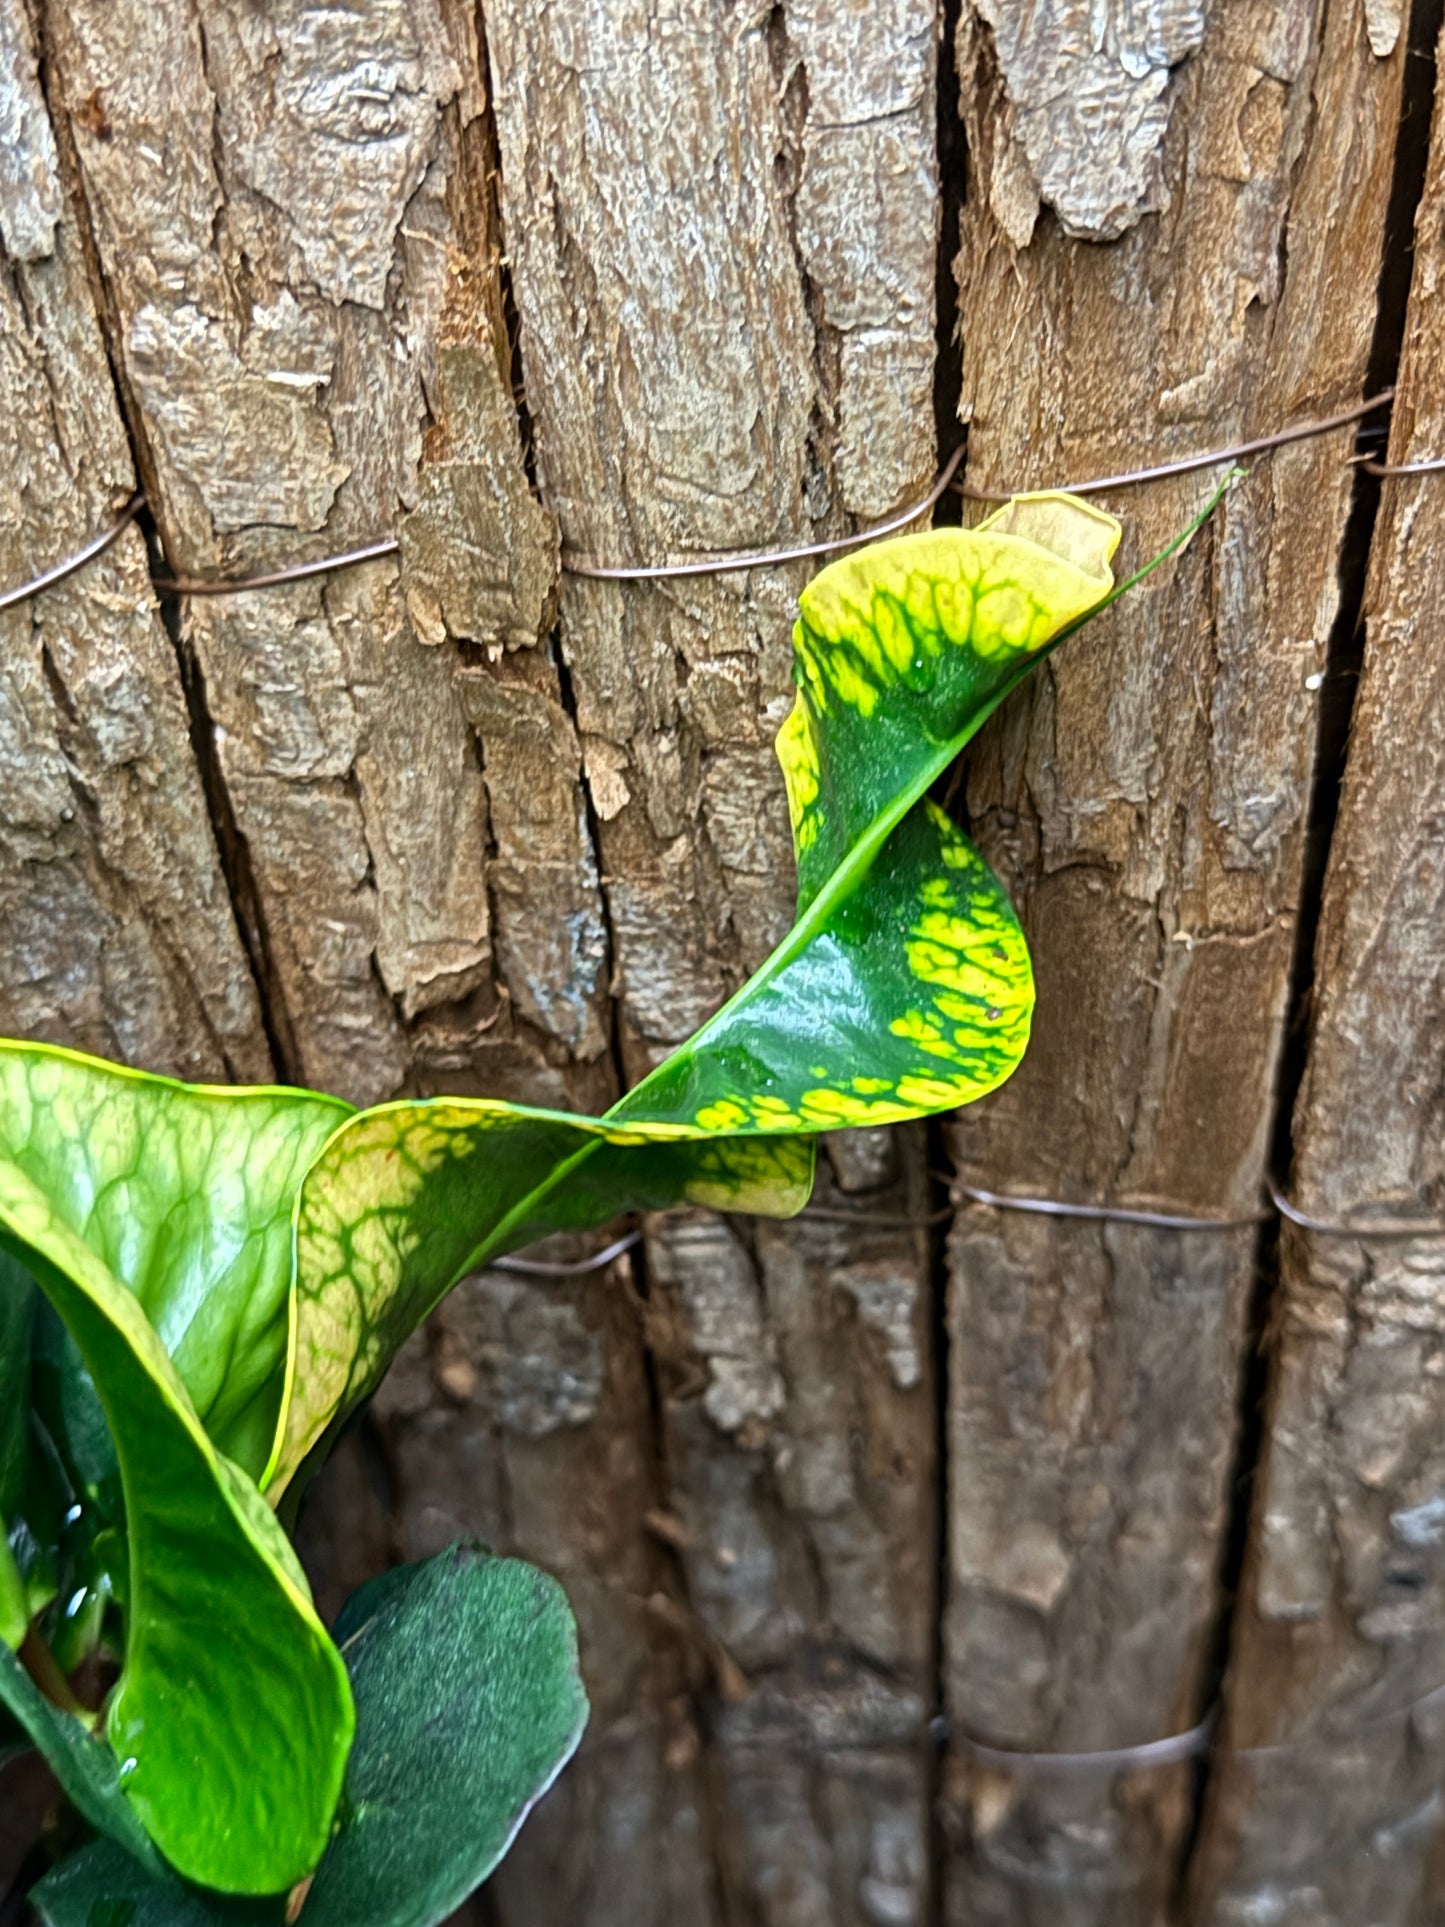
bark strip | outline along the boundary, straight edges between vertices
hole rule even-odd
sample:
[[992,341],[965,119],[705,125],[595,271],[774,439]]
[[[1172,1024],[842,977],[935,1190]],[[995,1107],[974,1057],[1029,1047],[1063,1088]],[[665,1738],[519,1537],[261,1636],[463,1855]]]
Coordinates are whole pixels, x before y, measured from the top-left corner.
[[[1265,1163],[1299,886],[1319,673],[1331,627],[1350,484],[1340,439],[1283,449],[1255,469],[1186,558],[1063,651],[977,747],[966,796],[981,842],[1022,909],[1041,986],[1032,1054],[1000,1097],[959,1121],[952,1148],[966,1178],[989,1189],[1233,1214],[1255,1206]],[[1078,210],[1021,225],[1011,55],[966,6],[959,56],[972,167],[959,266],[971,480],[997,488],[1118,471],[1338,408],[1360,393],[1368,356],[1405,49],[1380,60],[1356,11],[1221,12],[1174,83],[1161,163],[1169,203],[1106,248],[1066,239]],[[978,1737],[1030,1750],[1109,1749],[1192,1726],[1205,1693],[1253,1248],[1248,1231],[1207,1238],[1117,1226],[1078,1226],[964,1208],[952,1244],[947,1690],[951,1718]],[[1191,1807],[1188,1772],[1046,1779],[979,1771],[960,1756],[949,1767],[947,1811],[955,1843],[946,1910],[955,1922],[1153,1923],[1168,1891]],[[1120,497],[1134,566],[1185,523],[1209,483],[1196,477]],[[1083,116],[1088,139],[1113,136]]]

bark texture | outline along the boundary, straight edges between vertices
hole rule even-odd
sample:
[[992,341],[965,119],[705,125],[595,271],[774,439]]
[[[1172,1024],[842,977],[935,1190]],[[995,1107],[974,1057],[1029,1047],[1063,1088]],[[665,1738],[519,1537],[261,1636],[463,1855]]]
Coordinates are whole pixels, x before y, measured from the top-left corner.
[[[267,1078],[272,1068],[256,993],[209,827],[176,656],[151,593],[143,538],[132,528],[89,569],[0,615],[0,1027],[10,1034],[50,1038],[196,1078]],[[6,588],[40,574],[85,544],[132,494],[136,479],[94,308],[81,235],[41,90],[31,24],[20,0],[6,0],[0,11],[0,578]]]
[[[505,218],[540,491],[560,519],[564,552],[643,561],[831,534],[920,490],[933,470],[934,284],[939,208],[934,148],[938,14],[931,0],[788,5],[765,15],[689,0],[678,9],[537,7],[505,0],[487,8]],[[912,1230],[882,1228],[847,1250],[832,1232],[760,1231],[683,1220],[658,1227],[645,1252],[663,1468],[690,1633],[725,1694],[712,1725],[710,1780],[726,1917],[794,1927],[921,1917],[925,1903],[933,1465],[926,1261]],[[598,838],[624,1077],[631,1080],[694,1030],[792,922],[792,855],[771,740],[789,705],[792,599],[809,571],[795,567],[651,586],[563,580],[560,631]],[[923,1194],[919,1147],[840,1152],[839,1185],[896,1217]]]
[[[946,50],[943,0],[345,0],[0,0],[0,591],[78,547],[142,482],[153,563],[181,578],[245,575],[395,536],[395,555],[278,589],[155,600],[139,528],[78,576],[0,615],[0,1025],[198,1078],[298,1078],[360,1101],[447,1089],[597,1111],[709,1016],[791,922],[793,866],[772,737],[791,703],[789,629],[809,562],[650,584],[583,580],[568,559],[647,562],[838,535],[923,490],[960,377],[971,484],[1006,490],[1136,467],[1350,404],[1363,390],[1407,83],[1402,1],[962,3]],[[1444,1906],[1439,1711],[1382,1718],[1445,1677],[1438,1244],[1286,1238],[1264,1464],[1240,1602],[1222,1584],[1251,1432],[1241,1401],[1258,1239],[1040,1220],[959,1203],[945,1259],[930,1228],[945,1143],[965,1184],[1227,1215],[1254,1211],[1276,1120],[1317,721],[1352,493],[1343,437],[1283,449],[1255,467],[1186,556],[1059,655],[979,740],[954,797],[1022,910],[1041,988],[1032,1055],[998,1097],[938,1130],[830,1138],[813,1216],[785,1227],[677,1213],[602,1276],[480,1275],[419,1333],[316,1491],[303,1536],[325,1610],[372,1570],[472,1532],[556,1570],[577,1606],[594,1717],[586,1745],[466,1919],[492,1927],[1155,1927],[1425,1927]],[[1307,1211],[1440,1212],[1442,706],[1432,615],[1445,585],[1445,482],[1386,483],[1370,578],[1366,661],[1324,908],[1293,1184]],[[1444,452],[1445,133],[1420,210],[1395,457]],[[980,1770],[966,1739],[1040,1751],[1119,1747],[1189,1727],[1211,1700],[1228,1643],[1227,1717],[1205,1804],[1188,1769],[1122,1775]],[[1210,485],[1194,476],[1115,498],[1135,567],[1189,520]]]
[[[1278,1339],[1245,1593],[1228,1677],[1228,1727],[1200,1850],[1193,1919],[1231,1925],[1267,1917],[1285,1927],[1340,1927],[1359,1921],[1406,1927],[1437,1919],[1445,1740],[1436,1703],[1410,1708],[1445,1679],[1445,1241],[1323,1238],[1289,1227],[1285,1238]],[[1294,1201],[1316,1219],[1391,1223],[1445,1216],[1445,997],[1438,963],[1445,940],[1445,700],[1437,612],[1445,585],[1445,497],[1429,476],[1385,480],[1371,560],[1365,656],[1317,943],[1313,1035],[1295,1122]],[[1445,120],[1437,109],[1429,170],[1415,228],[1413,280],[1389,457],[1395,463],[1432,458],[1445,446],[1445,330],[1439,293],[1445,273]],[[1248,1759],[1244,1748],[1284,1749]]]
[[[1351,483],[1338,439],[1281,451],[1251,472],[1182,561],[1051,661],[972,755],[966,798],[976,834],[1023,912],[1041,988],[1035,1038],[1024,1067],[994,1101],[960,1118],[950,1140],[963,1177],[989,1189],[1225,1215],[1250,1213],[1261,1194],[1297,904],[1318,675],[1337,606],[1336,568]],[[972,165],[958,266],[970,482],[1005,489],[1110,473],[1342,406],[1362,391],[1404,59],[1372,54],[1361,14],[1296,5],[1282,10],[1221,9],[1175,86],[1163,164],[1169,204],[1109,248],[1080,245],[1047,218],[1020,249],[999,212],[1013,139],[1006,49],[966,5],[958,56]],[[1025,1750],[1091,1750],[1153,1740],[1192,1725],[1203,1707],[1253,1262],[1251,1231],[1200,1236],[963,1210],[951,1241],[948,1562],[945,1663],[948,1710],[965,1733]],[[976,1770],[962,1751],[950,1762],[948,1919],[961,1923],[1152,1923],[1165,1901],[1190,1808],[1187,1771],[1030,1777]],[[1125,567],[1136,567],[1187,521],[1211,484],[1190,477],[1128,497]]]

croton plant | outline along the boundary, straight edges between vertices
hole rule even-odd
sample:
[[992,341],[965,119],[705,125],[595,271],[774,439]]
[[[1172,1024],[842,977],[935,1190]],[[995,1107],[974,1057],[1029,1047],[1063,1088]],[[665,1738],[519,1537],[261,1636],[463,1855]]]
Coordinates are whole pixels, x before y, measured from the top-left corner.
[[[364,1585],[327,1633],[286,1535],[298,1494],[412,1330],[460,1279],[517,1246],[679,1203],[786,1218],[809,1198],[817,1133],[914,1118],[979,1099],[1006,1079],[1025,1051],[1034,996],[1029,954],[1010,904],[982,859],[927,792],[998,703],[1063,636],[1111,598],[1118,523],[1073,497],[1021,496],[975,530],[944,529],[881,543],[828,566],[803,594],[795,638],[796,704],[777,738],[798,866],[798,920],[766,964],[690,1039],[599,1120],[483,1099],[400,1100],[363,1110],[302,1089],[192,1087],[44,1044],[0,1041],[0,1752],[30,1746],[44,1753],[71,1807],[59,1859],[30,1895],[48,1927],[186,1927],[305,1918],[309,1927],[421,1927],[444,1918],[498,1862],[528,1810],[576,1747],[587,1715],[573,1623],[558,1584],[525,1564],[467,1544]],[[100,1710],[75,1688],[100,1653],[111,1661]]]

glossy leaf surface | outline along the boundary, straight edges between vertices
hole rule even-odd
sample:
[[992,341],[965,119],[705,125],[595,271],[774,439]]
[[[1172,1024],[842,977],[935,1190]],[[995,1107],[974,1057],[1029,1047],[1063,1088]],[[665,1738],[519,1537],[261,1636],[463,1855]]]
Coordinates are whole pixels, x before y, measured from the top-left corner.
[[786,1217],[801,1208],[811,1191],[814,1151],[811,1139],[762,1142],[607,1123],[484,1100],[457,1099],[388,1105],[363,1114],[333,1137],[305,1181],[298,1204],[294,1355],[277,1457],[265,1483],[273,1503],[305,1461],[374,1387],[407,1335],[459,1279],[489,1259],[554,1231],[587,1229],[625,1212],[686,1203]]
[[[844,1125],[881,1124],[952,1107],[985,1095],[1012,1072],[1027,1045],[1034,991],[1026,944],[1005,894],[969,843],[924,793],[1042,650],[1110,592],[1118,523],[1069,497],[1039,496],[1016,502],[978,531],[946,530],[876,545],[825,570],[804,593],[795,638],[798,702],[779,739],[799,867],[800,920],[770,960],[693,1038],[614,1107],[600,1124],[478,1102],[384,1107],[341,1128],[305,1181],[299,1208],[293,1366],[282,1430],[266,1482],[274,1499],[373,1386],[406,1333],[468,1269],[546,1232],[598,1222],[623,1209],[685,1200],[785,1215],[805,1201],[807,1183],[788,1165],[773,1184],[757,1172],[730,1198],[728,1176],[700,1194],[693,1175],[704,1144],[736,1166],[751,1134],[755,1168],[774,1146]],[[636,1150],[618,1138],[619,1126],[639,1136]]]
[[693,1123],[720,1130],[788,1131],[896,1121],[972,1101],[1008,1077],[1025,1049],[1034,994],[1027,949],[1007,897],[970,844],[924,794],[1042,653],[1110,592],[1118,522],[1072,497],[1019,497],[976,530],[946,529],[876,544],[826,568],[802,593],[794,640],[797,699],[777,742],[788,794],[799,880],[799,920],[772,958],[689,1042],[624,1098],[612,1116]]
[[164,1873],[164,1867],[121,1789],[118,1763],[111,1749],[86,1729],[80,1719],[47,1701],[14,1653],[0,1650],[0,1705],[12,1716],[38,1750],[44,1753],[59,1785],[80,1814],[103,1835],[118,1843],[154,1874]]
[[219,1448],[257,1477],[266,1463],[280,1409],[289,1303],[292,1210],[301,1179],[330,1132],[353,1113],[338,1100],[293,1090],[193,1088],[59,1049],[0,1040],[0,1154],[40,1191],[57,1221],[69,1229],[136,1298],[179,1374],[197,1414]]
[[[353,1683],[358,1721],[339,1827],[308,1889],[302,1915],[307,1927],[430,1927],[448,1917],[499,1862],[527,1813],[574,1751],[587,1717],[587,1702],[578,1674],[575,1624],[557,1583],[519,1561],[494,1558],[479,1547],[456,1546],[427,1563],[386,1574],[354,1594],[335,1627]],[[218,1905],[213,1898],[151,1876],[110,1847],[90,1848],[58,1867],[32,1896],[46,1927],[94,1927],[96,1907],[125,1905],[128,1927],[282,1927],[284,1901]]]
[[[260,1477],[275,1504],[377,1381],[409,1330],[466,1271],[551,1231],[585,1229],[627,1210],[687,1202],[787,1216],[807,1200],[816,1131],[922,1115],[978,1098],[1009,1075],[1026,1046],[1034,990],[1024,938],[997,882],[926,791],[1031,664],[1108,594],[1117,523],[1066,497],[1022,498],[977,531],[948,530],[879,545],[826,569],[805,593],[796,634],[798,701],[778,740],[798,856],[800,919],[776,953],[698,1034],[600,1120],[448,1097],[382,1106],[362,1114],[305,1093],[196,1091],[36,1046],[0,1047],[0,1167],[47,1216],[44,1284],[94,1375],[124,1473],[132,1555],[131,1646],[111,1728],[123,1744],[144,1683],[162,1678],[144,1657],[168,1616],[145,1614],[158,1570],[169,1574],[169,1620],[194,1630],[209,1610],[234,1625],[256,1571],[270,1575],[274,1621],[258,1615],[284,1666],[317,1664],[296,1627],[308,1610],[242,1474],[230,1477],[223,1452]],[[250,1577],[213,1575],[146,1465],[171,1453],[198,1516],[231,1518],[222,1540],[251,1561]],[[233,1774],[230,1886],[243,1851],[286,1802]],[[189,1739],[186,1716],[215,1732],[247,1717],[221,1680],[215,1708],[189,1716],[159,1695],[147,1712]],[[97,1367],[96,1315],[123,1334],[126,1366]],[[292,1739],[300,1754],[324,1752],[326,1719]],[[266,1860],[269,1879],[298,1843],[295,1837]]]
[[327,1838],[351,1733],[352,1711],[343,1667],[314,1612],[284,1536],[251,1482],[212,1447],[141,1304],[52,1206],[17,1161],[0,1157],[0,1243],[19,1259],[60,1313],[89,1370],[117,1445],[131,1553],[125,1667],[109,1706],[107,1728],[127,1800],[159,1847],[185,1874],[227,1891],[262,1892],[285,1888],[315,1863]]

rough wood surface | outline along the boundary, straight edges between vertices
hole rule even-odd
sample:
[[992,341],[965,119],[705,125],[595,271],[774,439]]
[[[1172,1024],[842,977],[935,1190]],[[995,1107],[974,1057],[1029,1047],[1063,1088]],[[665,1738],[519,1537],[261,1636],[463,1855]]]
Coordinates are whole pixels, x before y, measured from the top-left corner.
[[936,1439],[926,1232],[887,1222],[927,1214],[921,1133],[832,1139],[815,1208],[857,1215],[746,1229],[703,1214],[665,1219],[649,1242],[648,1328],[656,1361],[673,1534],[715,1696],[713,1781],[725,1816],[720,1846],[736,1919],[808,1927],[864,1927],[880,1919],[922,1923],[929,1897],[928,1824],[937,1549],[934,1510]]
[[[935,75],[939,13],[931,0],[785,5],[765,14],[692,0],[672,9],[499,3],[487,6],[506,232],[541,498],[559,515],[564,551],[641,562],[834,532],[921,489],[934,467]],[[685,1620],[720,1686],[708,1762],[723,1918],[773,1927],[925,1918],[932,1478],[926,1267],[912,1232],[883,1228],[833,1277],[829,1237],[679,1224],[658,1228],[647,1247],[667,1514],[680,1525]],[[632,1079],[709,1014],[792,921],[792,860],[771,739],[789,705],[791,600],[809,571],[795,567],[646,587],[563,579],[560,630],[598,838],[624,1073]],[[885,1205],[920,1192],[915,1150],[873,1185]],[[880,1321],[919,1353],[911,1384],[893,1378]]]
[[[514,794],[490,795],[485,728],[495,729],[499,789],[516,789],[510,763],[546,742],[541,768],[565,773],[576,753],[542,641],[555,580],[555,527],[530,496],[522,459],[496,271],[485,89],[470,11],[375,0],[347,9],[127,3],[52,8],[48,40],[91,213],[118,361],[167,558],[182,575],[246,573],[369,541],[400,523],[404,559],[238,599],[188,602],[184,634],[204,695],[274,1029],[291,1073],[361,1101],[467,1070],[490,1087],[537,1079],[557,1097],[570,1053],[599,1058],[602,936],[595,872],[575,807],[540,829]],[[529,945],[503,874],[493,908],[487,857],[493,839],[503,868],[535,853],[573,943],[569,953],[538,920]],[[460,682],[525,644],[524,695],[466,696]]]
[[[1445,1742],[1438,1704],[1406,1710],[1445,1679],[1445,1240],[1326,1239],[1290,1229],[1285,1239],[1277,1339],[1252,1539],[1228,1682],[1226,1745],[1216,1770],[1196,1874],[1192,1920],[1228,1927],[1267,1918],[1283,1927],[1422,1927],[1445,1907],[1440,1871]],[[1445,997],[1439,961],[1445,945],[1445,690],[1438,613],[1445,586],[1445,496],[1434,476],[1386,481],[1370,559],[1365,655],[1317,942],[1313,1034],[1295,1121],[1294,1201],[1317,1219],[1386,1222],[1445,1218]],[[1416,224],[1412,287],[1389,461],[1427,460],[1445,450],[1445,110],[1437,103],[1429,173]],[[1284,1747],[1284,1753],[1251,1762],[1235,1748]]]
[[[0,1031],[71,1043],[188,1076],[265,1078],[272,1071],[258,1001],[214,845],[192,756],[179,666],[150,591],[143,538],[133,528],[86,571],[0,616]],[[132,494],[136,480],[92,300],[78,228],[40,83],[30,24],[20,0],[0,3],[0,590],[27,581],[85,545]]]
[[[1337,602],[1336,567],[1350,484],[1339,439],[1293,448],[1258,466],[1186,557],[1060,654],[977,748],[966,793],[977,834],[1021,908],[1041,985],[1035,1042],[1022,1070],[996,1099],[961,1118],[951,1143],[965,1178],[994,1190],[1248,1213],[1260,1195],[1293,931],[1319,669]],[[1357,13],[1292,6],[1217,10],[1198,56],[1177,76],[1163,161],[1169,203],[1109,248],[1070,240],[1047,218],[1017,250],[994,200],[1013,127],[993,39],[965,8],[959,68],[971,162],[959,271],[970,481],[1011,488],[1118,471],[1336,408],[1359,394],[1371,333],[1403,50],[1377,61]],[[951,1241],[946,1694],[951,1717],[966,1733],[1022,1749],[1099,1749],[1152,1740],[1191,1725],[1200,1710],[1235,1426],[1253,1238],[1075,1225],[965,1209]],[[977,1771],[959,1751],[947,1769],[948,1919],[961,1923],[1153,1923],[1167,1894],[1189,1808],[1186,1774],[1034,1776]],[[1136,566],[1186,521],[1209,485],[1196,478],[1119,498],[1130,529],[1123,562]]]
[[[201,688],[214,789],[284,1071],[361,1101],[445,1087],[584,1109],[604,1107],[617,1088],[607,1049],[607,941],[573,727],[550,640],[558,535],[526,480],[498,264],[484,55],[471,8],[369,3],[347,8],[106,4],[48,14],[52,86],[63,96],[94,232],[113,346],[168,562],[183,574],[244,573],[359,544],[398,527],[403,555],[320,581],[183,607],[183,642]],[[651,1552],[638,1505],[609,1512],[617,1454],[648,1467],[643,1365],[637,1326],[608,1320],[589,1340],[615,1397],[577,1400],[552,1428],[549,1509],[510,1540],[581,1580],[577,1605],[601,1690],[588,1748],[533,1850],[568,1859],[568,1879],[624,1910],[673,1835],[683,1883],[710,1879],[711,1857],[674,1814],[689,1782],[664,1773],[666,1684],[678,1665],[656,1642],[613,1630]],[[398,1475],[395,1520],[356,1521],[372,1550],[427,1548],[423,1488],[508,1543],[476,1484],[480,1435],[474,1410],[463,1427],[439,1428],[424,1478],[412,1453]],[[568,1379],[573,1332],[541,1315],[503,1326],[497,1380]],[[562,1549],[555,1508],[610,1517],[600,1544]],[[556,1918],[540,1887],[533,1907],[523,1886],[520,1919]]]
[[[0,1025],[199,1076],[296,1076],[360,1099],[450,1088],[596,1110],[705,1018],[790,922],[793,866],[771,738],[789,703],[789,623],[808,565],[625,587],[565,575],[566,554],[639,561],[837,533],[920,490],[935,468],[935,286],[944,206],[963,198],[959,286],[970,480],[1010,488],[1159,460],[1355,400],[1369,349],[1405,58],[1400,0],[1065,5],[962,0],[957,43],[968,179],[938,178],[940,0],[541,0],[0,0],[0,588],[83,542],[142,478],[168,568],[208,576],[256,571],[397,534],[399,555],[319,581],[156,613],[138,531],[81,577],[0,618]],[[1192,1723],[1206,1698],[1255,1239],[1060,1225],[961,1206],[950,1243],[946,1346],[939,1348],[924,1132],[829,1143],[819,1216],[791,1228],[669,1216],[606,1278],[470,1280],[412,1345],[317,1494],[304,1537],[325,1606],[377,1565],[473,1531],[557,1570],[577,1603],[595,1718],[586,1747],[468,1918],[495,1927],[923,1927],[1149,1927],[1169,1913],[1197,1791],[1184,1771],[1124,1777],[982,1773],[942,1730],[1045,1751],[1147,1741]],[[948,1134],[964,1179],[998,1189],[1248,1212],[1269,1145],[1318,696],[1350,486],[1336,439],[1261,463],[1186,559],[1063,653],[977,745],[962,793],[980,840],[1023,909],[1042,985],[1035,1050],[1015,1083]],[[1443,1679],[1436,1248],[1288,1240],[1268,1458],[1229,1678],[1228,1748],[1350,1730]],[[1319,951],[1318,1009],[1294,1178],[1306,1209],[1440,1210],[1439,775],[1431,622],[1445,550],[1436,482],[1389,485],[1375,556],[1367,662]],[[1228,1750],[1213,1772],[1187,1902],[1196,1927],[1424,1927],[1439,1914],[1441,1739],[1437,1714],[1261,1772]],[[1394,454],[1442,452],[1444,137],[1436,133]],[[1134,563],[1179,529],[1208,489],[1198,478],[1119,498]]]

